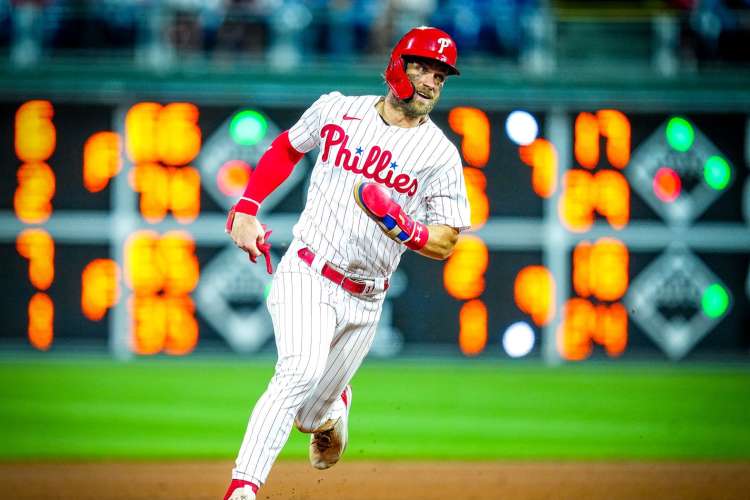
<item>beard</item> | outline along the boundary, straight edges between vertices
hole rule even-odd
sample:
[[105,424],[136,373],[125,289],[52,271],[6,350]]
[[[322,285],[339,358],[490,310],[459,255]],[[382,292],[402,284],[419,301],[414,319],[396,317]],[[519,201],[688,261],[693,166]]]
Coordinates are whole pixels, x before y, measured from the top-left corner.
[[[435,93],[429,90],[424,89],[420,89],[415,86],[415,93],[413,97],[405,100],[400,100],[391,94],[390,96],[391,100],[390,104],[400,109],[408,118],[420,118],[429,114],[437,103],[439,99],[439,93]],[[429,99],[422,99],[416,93],[419,92]]]

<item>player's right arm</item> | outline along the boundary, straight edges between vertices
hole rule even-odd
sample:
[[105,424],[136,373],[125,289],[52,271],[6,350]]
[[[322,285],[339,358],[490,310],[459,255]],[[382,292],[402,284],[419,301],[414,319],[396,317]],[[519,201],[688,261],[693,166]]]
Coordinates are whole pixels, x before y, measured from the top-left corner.
[[265,243],[265,232],[260,222],[257,218],[257,213],[264,199],[288,178],[295,166],[304,154],[296,149],[289,140],[289,132],[285,131],[277,137],[261,157],[251,177],[241,198],[234,207],[233,220],[229,221],[227,229],[236,245],[250,254],[252,258],[257,258],[261,253],[259,246]]
[[235,206],[234,224],[228,224],[227,229],[236,245],[249,253],[252,258],[257,258],[261,252],[259,246],[265,243],[263,226],[257,219],[257,213],[264,199],[278,187],[290,174],[303,155],[319,145],[320,137],[321,120],[328,103],[343,96],[337,92],[322,95],[300,118],[289,130],[279,135],[261,157],[249,180],[243,195]]

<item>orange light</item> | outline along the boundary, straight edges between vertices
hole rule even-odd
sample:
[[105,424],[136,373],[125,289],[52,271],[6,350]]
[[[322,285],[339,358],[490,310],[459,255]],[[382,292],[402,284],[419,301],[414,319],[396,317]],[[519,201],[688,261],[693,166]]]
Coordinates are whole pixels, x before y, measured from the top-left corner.
[[130,181],[135,191],[141,193],[139,207],[141,213],[146,220],[151,223],[161,222],[166,215],[169,204],[169,175],[167,169],[156,163],[144,163],[135,166],[130,172]]
[[601,134],[607,138],[606,155],[611,166],[621,169],[626,167],[630,159],[631,137],[631,128],[629,120],[622,112],[610,109],[597,111],[597,118],[599,122]]
[[593,169],[599,163],[599,124],[597,119],[593,114],[586,112],[580,112],[575,121],[574,132],[575,136],[574,143],[574,152],[577,162],[582,166],[589,169]]
[[486,222],[489,215],[489,201],[486,192],[487,181],[485,176],[481,170],[469,167],[464,167],[464,177],[466,184],[467,194],[471,210],[471,226],[475,229],[482,227]]
[[46,163],[40,162],[24,163],[17,172],[18,186],[14,194],[14,209],[17,216],[21,221],[31,224],[44,222],[50,217],[52,210],[51,200],[55,193],[56,187],[55,175],[52,170]]
[[593,341],[603,346],[609,356],[614,357],[621,355],[625,350],[627,343],[627,313],[623,305],[617,302],[608,307],[602,304],[595,306],[587,300],[579,298],[572,298],[567,301],[564,308],[563,319],[557,331],[558,348],[561,355],[564,359],[575,361],[586,359],[593,351]]
[[475,167],[483,167],[488,163],[490,152],[490,124],[487,116],[481,109],[466,107],[459,107],[451,109],[448,116],[449,125],[453,131],[462,136],[461,151],[466,162]]
[[557,332],[559,352],[564,359],[574,361],[586,359],[592,353],[592,346],[591,337],[596,327],[596,314],[594,306],[588,300],[577,298],[573,298],[568,300],[564,306],[563,317]]
[[460,328],[459,337],[459,346],[463,354],[467,356],[473,356],[477,355],[483,351],[487,343],[488,317],[487,308],[481,300],[475,299],[467,302],[462,306],[459,315]]
[[242,194],[249,180],[252,173],[252,169],[250,165],[243,161],[239,160],[232,160],[224,164],[220,168],[217,174],[217,185],[219,189],[224,195],[236,197]]
[[118,134],[111,132],[97,132],[90,137],[84,145],[83,160],[83,181],[85,188],[91,192],[98,192],[103,190],[107,185],[110,179],[119,173],[122,167],[121,156],[122,145]]
[[455,298],[462,300],[472,299],[480,296],[485,289],[485,283],[484,274],[488,265],[489,252],[484,242],[478,237],[471,235],[460,236],[453,253],[444,266],[444,285],[448,293]]
[[553,144],[545,139],[537,139],[529,145],[519,147],[519,157],[526,164],[532,167],[532,188],[537,195],[544,198],[549,198],[554,192],[557,186],[558,162],[557,151]]
[[592,245],[586,241],[580,242],[576,247],[573,253],[573,283],[576,293],[582,297],[588,297],[592,294],[601,301],[614,301],[620,299],[627,290],[628,284],[629,253],[627,248],[621,241],[611,238],[602,238]]
[[162,351],[164,346],[167,332],[166,328],[167,322],[167,305],[161,296],[153,295],[135,295],[130,298],[129,303],[132,321],[132,349],[136,354],[147,355],[156,354]]
[[156,103],[148,102],[144,102],[133,105],[126,114],[125,123],[126,150],[128,158],[135,164],[160,161],[157,144],[159,124],[159,116],[162,106]]
[[541,326],[548,324],[555,314],[555,282],[549,270],[543,266],[528,266],[520,270],[514,282],[514,299],[517,306],[520,310],[530,315],[536,325]]
[[135,166],[130,172],[129,180],[133,189],[141,194],[139,206],[142,215],[149,223],[157,223],[165,218],[167,211],[171,209],[177,221],[184,224],[191,222],[196,219],[200,211],[200,175],[194,167],[164,167],[157,163],[144,163]]
[[627,290],[628,284],[629,254],[627,247],[621,241],[611,238],[600,238],[593,246],[591,250],[591,272],[590,276],[591,288],[598,300],[613,301],[620,299]]
[[193,351],[198,341],[198,325],[194,315],[194,304],[189,297],[177,297],[150,295],[131,297],[129,303],[133,320],[132,341],[132,350],[138,354],[147,355],[156,354],[163,351],[171,355],[185,355]]
[[191,298],[187,296],[180,297],[167,297],[167,335],[165,341],[164,350],[167,354],[179,356],[188,354],[193,351],[198,342],[199,332],[198,324],[194,313],[195,307]]
[[81,305],[84,316],[93,321],[100,321],[105,315],[107,310],[118,302],[120,293],[119,285],[120,271],[116,263],[110,259],[95,259],[86,266],[82,273],[82,282]]
[[563,180],[563,190],[559,202],[560,220],[569,231],[580,232],[588,230],[594,222],[594,210],[602,214],[615,229],[621,229],[629,222],[630,210],[630,191],[629,186],[623,175],[619,172],[611,170],[602,170],[593,175],[586,171],[579,169],[574,169],[565,173]]
[[41,229],[26,229],[19,234],[16,239],[16,249],[21,256],[29,260],[29,280],[38,290],[47,290],[53,282],[55,273],[54,262],[55,249],[53,240],[47,232]]
[[627,345],[627,327],[628,321],[627,312],[624,306],[618,302],[608,307],[603,304],[596,305],[596,314],[597,316],[596,329],[594,333],[594,341],[605,347],[607,354],[611,357],[617,357],[623,353]]
[[164,271],[160,274],[163,278],[161,286],[168,295],[180,295],[190,293],[197,285],[200,273],[198,260],[195,254],[195,243],[187,232],[180,231],[171,231],[164,234],[158,241],[157,246],[159,259],[158,260]]
[[171,167],[168,172],[169,178],[169,205],[177,221],[184,224],[191,222],[196,219],[200,211],[200,185],[201,187],[200,175],[196,169],[191,167],[183,167],[177,168]]
[[197,124],[199,115],[198,107],[189,103],[172,103],[165,106],[150,102],[142,102],[131,107],[126,116],[125,122],[126,136],[126,149],[128,157],[135,164],[160,161],[168,165],[175,166],[186,164],[190,162],[198,155],[201,145],[201,131]]
[[599,213],[606,217],[609,224],[616,229],[621,229],[625,227],[629,221],[630,213],[630,190],[628,182],[620,172],[611,170],[603,170],[596,173],[594,178],[596,193],[596,208]]
[[198,324],[195,318],[195,306],[188,295],[197,285],[200,272],[194,242],[188,233],[181,231],[172,231],[160,236],[152,231],[140,231],[130,236],[125,247],[125,279],[135,294],[129,301],[133,323],[132,339],[134,351],[140,354],[153,354],[164,351],[168,354],[177,355],[187,354],[193,350],[198,340]]
[[595,168],[599,162],[599,145],[600,135],[607,138],[606,155],[611,166],[621,169],[627,165],[630,159],[631,137],[631,127],[628,118],[620,111],[609,109],[597,111],[596,116],[586,112],[579,113],[575,122],[575,142],[574,146],[575,158],[580,165],[589,169]]
[[591,277],[591,243],[587,241],[581,241],[576,246],[573,252],[572,272],[573,276],[573,286],[575,291],[578,296],[586,298],[590,296],[592,292],[591,287],[592,278]]
[[48,101],[42,100],[31,100],[20,106],[15,115],[15,149],[16,155],[22,162],[43,162],[48,160],[56,149],[56,130],[52,120],[54,113],[53,105]]
[[197,124],[199,115],[198,107],[189,103],[172,103],[163,107],[159,114],[157,141],[159,156],[160,160],[167,165],[174,166],[184,165],[192,161],[199,153],[201,146],[201,131]]
[[166,233],[161,237],[153,231],[138,231],[130,236],[126,242],[125,249],[125,280],[129,287],[139,294],[153,294],[163,290],[168,294],[175,295],[189,293],[194,289],[199,279],[199,266],[195,251],[195,245],[189,234],[181,231],[173,231]]
[[593,177],[589,172],[578,169],[566,171],[562,181],[563,189],[559,201],[559,213],[562,224],[570,231],[581,232],[588,230],[593,223],[594,217],[593,211],[595,206],[596,195]]
[[166,267],[167,263],[161,260],[162,256],[158,251],[157,243],[160,235],[153,231],[137,231],[130,236],[125,244],[125,280],[128,286],[138,294],[154,294],[160,291],[163,287],[165,280]]
[[38,292],[32,296],[28,306],[28,337],[31,345],[40,350],[48,350],[52,343],[54,335],[53,325],[54,321],[54,304],[48,295],[42,292]]

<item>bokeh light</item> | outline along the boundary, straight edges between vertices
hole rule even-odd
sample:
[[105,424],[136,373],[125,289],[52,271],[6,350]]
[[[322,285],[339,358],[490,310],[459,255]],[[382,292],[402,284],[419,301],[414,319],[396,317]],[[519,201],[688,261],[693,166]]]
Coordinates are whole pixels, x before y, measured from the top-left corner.
[[706,288],[703,293],[701,303],[704,314],[711,318],[719,318],[727,311],[729,304],[729,297],[728,293],[724,287],[718,283],[714,283]]
[[517,358],[525,356],[530,353],[533,348],[535,341],[535,336],[534,331],[528,323],[522,321],[511,324],[506,330],[503,335],[502,342],[503,348],[510,357]]
[[233,140],[238,144],[244,146],[251,146],[256,144],[262,140],[265,136],[268,128],[268,123],[264,116],[258,112],[253,110],[244,110],[237,113],[232,119],[230,125],[230,134]]
[[230,160],[222,165],[217,173],[217,185],[220,191],[225,195],[235,197],[242,194],[249,180],[252,170],[251,166],[242,160]]
[[727,161],[720,156],[715,155],[710,157],[709,157],[704,166],[704,178],[707,184],[712,188],[716,190],[723,190],[729,184],[731,177],[731,169]]
[[529,112],[517,110],[510,113],[505,123],[506,132],[511,140],[519,146],[523,146],[531,144],[537,137],[539,129],[536,119]]
[[677,151],[684,152],[690,149],[694,141],[695,136],[693,127],[686,119],[679,117],[674,117],[669,120],[666,130],[666,134],[667,140],[670,146]]
[[673,169],[666,167],[661,167],[656,173],[653,180],[653,184],[654,194],[663,202],[670,203],[676,200],[680,195],[682,188],[682,183],[680,177]]

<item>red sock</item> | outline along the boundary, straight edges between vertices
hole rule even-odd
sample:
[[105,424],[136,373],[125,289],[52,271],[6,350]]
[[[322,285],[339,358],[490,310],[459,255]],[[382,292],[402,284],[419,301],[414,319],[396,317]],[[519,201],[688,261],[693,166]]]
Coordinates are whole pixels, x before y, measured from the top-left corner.
[[227,500],[236,489],[239,489],[245,486],[250,486],[255,494],[258,490],[258,486],[251,482],[243,480],[236,479],[232,479],[230,484],[225,495],[224,500]]
[[342,399],[346,407],[347,406],[348,408],[348,402],[346,393],[346,389],[342,392],[341,396],[341,400]]

